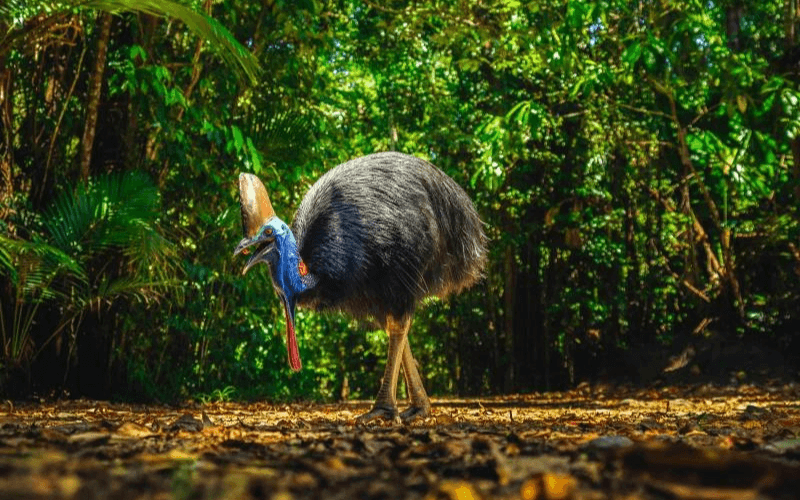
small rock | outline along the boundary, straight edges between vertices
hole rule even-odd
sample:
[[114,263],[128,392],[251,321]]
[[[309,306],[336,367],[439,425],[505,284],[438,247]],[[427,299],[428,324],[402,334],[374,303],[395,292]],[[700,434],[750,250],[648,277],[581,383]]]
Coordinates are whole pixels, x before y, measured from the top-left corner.
[[179,431],[198,432],[204,428],[203,422],[195,418],[190,414],[186,413],[178,419],[169,427],[169,431]]
[[800,453],[800,438],[794,438],[792,439],[787,439],[773,442],[768,444],[764,446],[764,449],[771,452],[780,454],[793,453]]
[[634,445],[634,442],[629,438],[624,436],[615,435],[611,436],[601,436],[586,443],[581,447],[585,449],[602,450],[608,450],[628,447]]

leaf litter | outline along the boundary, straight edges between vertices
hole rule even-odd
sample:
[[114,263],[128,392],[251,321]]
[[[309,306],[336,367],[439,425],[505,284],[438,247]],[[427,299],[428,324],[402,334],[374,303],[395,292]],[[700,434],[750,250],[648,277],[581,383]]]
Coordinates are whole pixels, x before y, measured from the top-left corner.
[[583,385],[569,392],[519,395],[476,399],[436,399],[432,417],[410,425],[356,425],[355,417],[369,408],[369,401],[326,404],[211,403],[174,406],[120,404],[83,400],[1,404],[0,409],[0,498],[158,498],[377,499],[381,498],[466,500],[475,499],[690,499],[730,499],[796,498],[800,489],[800,384],[724,387],[709,385],[639,389]]

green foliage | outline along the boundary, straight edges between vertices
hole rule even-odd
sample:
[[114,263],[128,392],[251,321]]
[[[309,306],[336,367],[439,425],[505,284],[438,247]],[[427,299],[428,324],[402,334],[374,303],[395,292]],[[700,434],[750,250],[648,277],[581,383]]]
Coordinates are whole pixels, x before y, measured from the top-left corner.
[[197,36],[206,41],[218,50],[220,56],[232,67],[248,78],[252,83],[256,83],[259,69],[258,64],[254,58],[230,33],[227,29],[211,17],[195,11],[179,3],[168,0],[8,0],[5,6],[0,6],[0,22],[5,22],[10,29],[0,44],[0,57],[11,47],[15,40],[25,40],[25,22],[41,16],[51,18],[39,25],[47,25],[51,19],[66,15],[76,10],[94,10],[115,13],[132,12],[180,20]]
[[[491,243],[486,280],[467,293],[444,302],[430,300],[417,312],[410,341],[432,394],[483,393],[565,386],[601,373],[635,377],[636,367],[618,361],[655,343],[674,350],[714,334],[732,342],[748,335],[790,354],[796,349],[800,220],[795,202],[800,191],[800,84],[795,66],[797,13],[779,1],[703,4],[692,2],[534,2],[434,3],[289,2],[39,1],[10,0],[0,6],[0,91],[12,94],[1,108],[0,178],[12,180],[0,192],[4,367],[54,359],[79,370],[88,355],[55,346],[94,339],[103,349],[112,394],[134,397],[201,400],[372,397],[384,362],[385,338],[371,323],[301,310],[296,323],[304,369],[294,374],[287,368],[283,315],[264,269],[240,276],[243,261],[230,258],[240,234],[236,180],[242,170],[262,177],[278,214],[289,220],[306,191],[322,173],[345,159],[380,150],[395,149],[429,159],[465,187],[484,218]],[[115,12],[90,183],[75,187],[96,33],[92,12]],[[69,376],[37,386],[81,391]]]
[[[144,176],[133,173],[124,175],[114,174],[96,178],[87,185],[80,185],[58,196],[41,216],[34,218],[30,241],[1,237],[10,259],[7,276],[14,291],[10,317],[1,316],[5,365],[26,367],[55,338],[65,334],[73,344],[85,316],[109,311],[114,304],[139,302],[146,305],[159,300],[167,290],[177,284],[174,246],[163,237],[158,228],[159,193]],[[35,321],[42,305],[59,310],[59,318],[53,332],[33,332]]]

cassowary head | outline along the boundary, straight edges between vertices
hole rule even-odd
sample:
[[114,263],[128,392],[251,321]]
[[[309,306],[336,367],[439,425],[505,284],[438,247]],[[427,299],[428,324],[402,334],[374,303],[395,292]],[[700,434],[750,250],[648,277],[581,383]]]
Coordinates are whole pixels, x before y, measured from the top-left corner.
[[299,256],[295,237],[285,222],[276,216],[265,188],[261,181],[255,175],[242,173],[239,178],[240,204],[244,237],[236,247],[234,255],[250,253],[251,247],[256,248],[241,273],[244,274],[257,263],[264,262],[268,264],[273,285],[284,306],[287,326],[287,343],[290,366],[295,372],[301,368],[301,364],[295,335],[294,322],[297,295],[308,287],[303,278],[305,269]]

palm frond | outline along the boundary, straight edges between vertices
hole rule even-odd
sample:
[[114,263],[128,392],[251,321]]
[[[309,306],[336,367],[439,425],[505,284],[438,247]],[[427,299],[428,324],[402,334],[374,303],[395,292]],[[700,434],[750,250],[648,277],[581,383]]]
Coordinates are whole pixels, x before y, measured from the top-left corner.
[[91,186],[87,194],[91,204],[93,205],[95,219],[104,221],[95,236],[94,243],[100,248],[111,246],[123,248],[136,244],[143,231],[152,231],[157,224],[160,196],[156,187],[143,175],[134,172],[124,175],[109,175],[98,178]]
[[13,266],[11,258],[11,254],[5,244],[2,244],[2,237],[0,237],[0,276],[4,276],[7,275],[11,276],[12,280],[16,279],[16,271]]
[[166,279],[177,275],[179,271],[176,246],[157,231],[152,226],[141,225],[138,232],[138,236],[126,246],[125,255],[129,261],[134,273],[153,277],[157,279]]
[[4,56],[12,48],[18,43],[24,44],[26,41],[35,40],[42,34],[47,32],[56,21],[69,12],[69,7],[65,5],[63,1],[57,0],[48,1],[44,0],[6,0],[0,7],[0,57]]
[[0,6],[0,23],[7,25],[9,29],[18,29],[24,24],[26,20],[64,10],[64,2],[57,0],[53,1],[37,0],[5,0]]
[[79,260],[86,260],[93,255],[111,248],[123,248],[135,242],[140,235],[142,227],[153,227],[157,222],[160,199],[158,191],[146,177],[136,172],[127,175],[113,174],[99,177],[86,184],[80,184],[72,190],[64,193],[55,199],[52,206],[45,213],[43,220],[45,232],[51,236],[53,244],[64,252]]
[[257,76],[260,70],[256,58],[236,40],[233,35],[213,18],[197,12],[179,3],[168,0],[67,0],[72,4],[84,8],[88,8],[111,12],[136,12],[161,17],[170,17],[181,21],[197,36],[209,43],[212,49],[219,54],[226,63],[242,72],[254,85],[257,81]]
[[46,243],[24,241],[0,236],[0,244],[8,254],[10,263],[6,270],[11,278],[12,283],[18,291],[18,300],[48,300],[69,295],[73,289],[86,287],[87,278],[84,270],[77,261],[59,249]]
[[[0,56],[16,42],[24,39],[28,33],[25,27],[26,21],[44,15],[48,17],[60,16],[76,9],[90,9],[114,13],[127,12],[148,14],[159,17],[168,17],[181,21],[197,36],[206,41],[217,54],[241,76],[246,77],[252,84],[256,83],[260,70],[256,57],[240,44],[230,32],[214,19],[202,13],[197,12],[186,6],[170,0],[4,0],[4,4],[0,8],[0,27],[7,26],[8,33],[0,33]],[[43,21],[29,28],[34,30],[38,26],[46,27],[48,23]]]
[[[124,174],[114,174],[97,177],[86,184],[81,184],[58,197],[43,218],[45,233],[50,235],[54,246],[86,268],[86,274],[92,276],[91,283],[101,283],[110,278],[102,268],[96,268],[96,262],[114,262],[115,267],[130,279],[143,283],[158,283],[167,282],[178,273],[177,251],[174,245],[161,234],[158,223],[160,215],[160,196],[158,190],[145,175],[135,172]],[[91,295],[96,293],[86,289],[84,295]]]
[[84,305],[88,307],[98,307],[111,304],[115,301],[124,298],[147,303],[159,300],[167,289],[181,284],[178,280],[150,280],[137,276],[125,276],[115,279],[106,279],[100,282],[93,295],[85,298]]
[[0,5],[0,23],[6,26],[10,27],[20,23],[26,17],[24,11],[26,2],[22,0],[8,0]]
[[314,134],[316,127],[313,117],[292,111],[279,111],[265,107],[260,107],[248,115],[245,126],[249,136],[257,146],[266,161],[277,163],[296,163],[304,153],[308,153],[314,142]]

